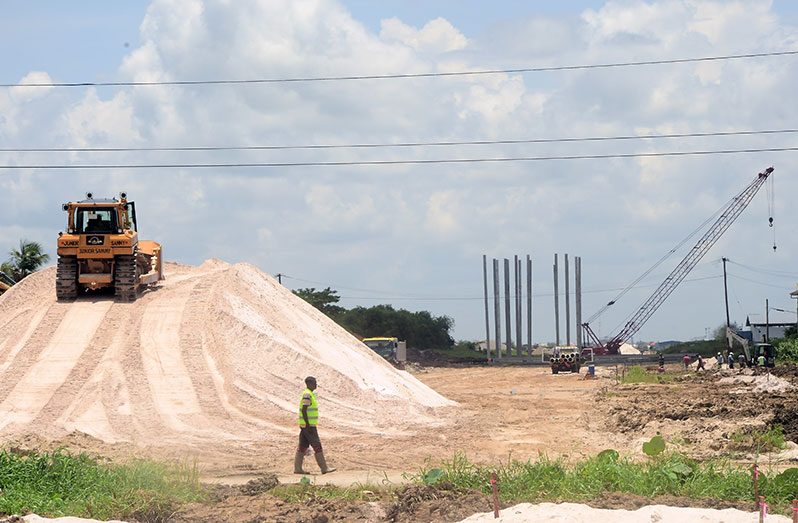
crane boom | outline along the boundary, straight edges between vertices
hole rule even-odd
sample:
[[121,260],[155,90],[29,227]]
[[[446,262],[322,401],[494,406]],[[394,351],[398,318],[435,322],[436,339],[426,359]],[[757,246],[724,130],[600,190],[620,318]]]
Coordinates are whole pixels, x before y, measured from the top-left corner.
[[[632,316],[621,331],[610,339],[603,348],[602,352],[610,354],[617,354],[618,350],[622,344],[630,339],[640,329],[691,271],[745,209],[773,171],[774,167],[770,167],[763,171],[724,208],[719,217],[682,260]],[[582,325],[589,334],[594,333],[587,323]],[[594,334],[590,337],[596,338]]]

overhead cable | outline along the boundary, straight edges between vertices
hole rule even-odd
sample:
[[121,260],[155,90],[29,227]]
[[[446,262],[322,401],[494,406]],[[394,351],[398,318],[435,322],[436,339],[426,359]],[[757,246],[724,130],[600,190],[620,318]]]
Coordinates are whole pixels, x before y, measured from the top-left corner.
[[[363,300],[392,300],[399,301],[403,300],[424,301],[469,301],[484,300],[484,296],[436,296],[422,295],[416,296],[404,294],[394,294],[389,296],[338,296],[342,299]],[[390,291],[381,291],[346,287],[293,277],[283,274],[281,276],[285,278],[307,283],[314,283],[328,287],[333,289],[356,290],[363,292],[375,292],[389,294],[393,293]],[[607,288],[605,289],[590,289],[581,291],[584,294],[592,294],[617,291],[622,288]],[[711,276],[699,277],[685,280],[685,282],[694,282],[706,280],[723,278],[721,274]],[[533,293],[532,297],[548,297],[553,296],[553,293]],[[657,285],[652,284],[650,285],[637,285],[636,289],[649,288]],[[488,298],[493,300],[493,295]],[[512,299],[516,295],[510,295]]]
[[781,285],[777,285],[763,282],[751,279],[741,276],[730,273],[728,273],[728,276],[737,279],[742,280],[760,285],[781,289],[785,289],[785,287]]
[[708,137],[767,135],[798,133],[798,129],[779,129],[775,130],[728,131],[706,132],[629,135],[582,137],[487,140],[380,143],[324,144],[225,146],[178,146],[156,147],[76,147],[0,148],[0,152],[139,152],[147,151],[170,152],[199,151],[308,150],[371,148],[436,147],[447,146],[505,145],[614,141]]
[[616,159],[650,157],[696,156],[751,153],[798,151],[798,147],[776,147],[772,148],[758,148],[711,150],[608,154],[547,156],[475,158],[426,159],[405,160],[341,161],[268,162],[231,162],[209,163],[164,163],[142,164],[34,164],[0,165],[0,170],[38,170],[43,169],[66,170],[84,169],[88,170],[109,169],[164,169],[181,168],[185,169],[198,168],[274,168],[301,167],[366,166],[413,165],[446,164],[493,163],[606,159]]
[[500,69],[447,71],[422,73],[409,73],[374,75],[329,76],[274,78],[195,80],[114,81],[104,82],[34,82],[22,84],[12,83],[1,83],[0,87],[121,87],[168,86],[217,85],[258,84],[376,80],[492,75],[499,74],[512,74],[626,67],[719,61],[797,55],[798,51],[769,52],[688,58],[606,63],[574,65],[530,67]]

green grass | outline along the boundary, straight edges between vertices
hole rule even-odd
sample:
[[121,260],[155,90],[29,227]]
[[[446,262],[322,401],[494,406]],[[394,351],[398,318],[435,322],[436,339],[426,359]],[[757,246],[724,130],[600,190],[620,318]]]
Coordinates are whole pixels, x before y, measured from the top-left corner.
[[0,514],[25,514],[31,512],[50,517],[73,516],[102,519],[129,518],[153,522],[166,521],[180,503],[202,499],[203,495],[196,466],[175,466],[145,461],[135,461],[121,466],[100,461],[85,454],[76,455],[62,451],[47,453],[21,453],[3,450],[0,455]]
[[642,383],[666,383],[672,381],[675,377],[675,375],[671,373],[666,373],[648,372],[643,366],[633,366],[625,369],[625,371],[622,375],[621,383],[627,384]]
[[[460,454],[437,469],[424,468],[412,478],[421,483],[425,477],[436,477],[437,481],[449,483],[456,488],[478,489],[487,494],[490,490],[490,474],[497,472],[501,498],[506,502],[584,501],[598,498],[608,493],[625,493],[648,497],[660,495],[670,495],[696,499],[706,498],[738,502],[753,501],[753,489],[750,469],[733,465],[726,461],[698,462],[678,453],[666,453],[643,462],[619,457],[616,451],[606,451],[596,456],[571,465],[542,456],[535,461],[509,461],[498,466],[476,465]],[[760,477],[760,490],[770,504],[780,510],[785,509],[798,491],[798,469],[790,469],[781,474],[763,472]],[[430,474],[439,470],[441,474]]]
[[784,449],[786,446],[782,425],[775,425],[767,428],[751,428],[741,429],[736,431],[730,435],[732,446],[744,450],[754,450],[756,454]]

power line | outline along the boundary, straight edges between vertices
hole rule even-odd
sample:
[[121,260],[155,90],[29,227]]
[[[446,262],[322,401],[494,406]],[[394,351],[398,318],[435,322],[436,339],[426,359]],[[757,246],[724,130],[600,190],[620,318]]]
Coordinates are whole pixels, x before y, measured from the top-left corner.
[[288,150],[316,150],[339,149],[374,148],[444,147],[449,146],[505,145],[560,143],[640,140],[649,139],[662,139],[766,135],[798,133],[798,129],[781,129],[775,130],[730,131],[633,135],[551,138],[459,141],[406,142],[390,143],[317,144],[282,145],[224,146],[184,146],[162,147],[65,147],[43,148],[0,148],[0,152],[134,152],[153,151],[162,152],[219,151]]
[[755,53],[689,58],[625,62],[556,66],[460,71],[374,75],[330,76],[279,78],[200,80],[126,81],[102,82],[38,82],[22,84],[10,83],[0,84],[0,87],[127,87],[160,86],[225,85],[292,83],[373,80],[423,78],[512,74],[627,67],[718,61],[796,55],[798,51],[780,51],[776,52]]
[[728,262],[738,266],[749,271],[773,277],[786,278],[798,278],[798,273],[783,271],[771,270],[747,265],[728,259]]
[[[397,301],[402,300],[427,301],[468,301],[483,300],[485,296],[438,296],[420,295],[396,294],[391,296],[338,296],[342,299],[365,300],[393,300]],[[393,291],[362,289],[342,286],[294,277],[282,274],[282,278],[291,279],[297,281],[321,285],[334,290],[340,289],[374,293],[382,293],[389,294]],[[617,288],[596,289],[582,290],[583,294],[591,294],[617,291],[623,289],[619,287]],[[694,282],[722,278],[722,274],[710,276],[700,277],[685,280],[685,282]],[[553,296],[553,293],[533,293],[532,297],[548,297]],[[634,289],[648,288],[656,286],[654,283],[649,285],[637,285]],[[493,295],[488,297],[493,300]]]
[[723,154],[730,154],[776,152],[798,151],[798,147],[779,147],[775,148],[760,148],[664,152],[559,156],[513,157],[433,159],[354,161],[263,162],[185,163],[155,164],[48,164],[0,165],[0,170],[32,170],[45,169],[64,170],[85,169],[89,170],[106,169],[131,169],[210,168],[261,168],[306,167],[359,166],[416,165],[441,164],[494,163],[545,161],[585,160],[598,159],[616,159],[649,157],[696,156]]
[[780,289],[785,290],[785,287],[781,285],[776,285],[759,281],[736,275],[729,273],[729,277],[730,276],[734,278],[761,285]]

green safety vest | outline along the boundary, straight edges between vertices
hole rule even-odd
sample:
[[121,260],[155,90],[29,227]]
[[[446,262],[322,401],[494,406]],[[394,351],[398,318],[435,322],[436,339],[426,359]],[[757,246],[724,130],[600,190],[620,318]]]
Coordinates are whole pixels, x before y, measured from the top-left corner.
[[308,397],[312,403],[307,408],[307,416],[311,427],[317,426],[318,422],[318,405],[316,396],[314,392],[307,388],[303,392],[299,404],[298,423],[301,427],[305,427],[305,421],[302,413],[303,403]]

